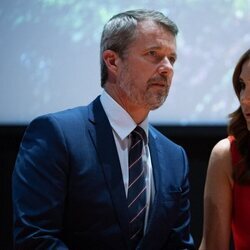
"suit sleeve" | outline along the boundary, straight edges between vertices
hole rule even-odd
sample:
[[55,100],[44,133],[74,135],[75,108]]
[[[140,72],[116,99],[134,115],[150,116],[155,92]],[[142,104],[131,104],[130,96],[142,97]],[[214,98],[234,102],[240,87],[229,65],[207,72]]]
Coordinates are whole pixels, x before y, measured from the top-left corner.
[[180,147],[182,157],[182,162],[181,166],[183,166],[181,174],[183,175],[182,178],[182,186],[181,191],[180,202],[177,219],[174,226],[171,231],[170,236],[168,240],[167,246],[164,247],[164,249],[193,250],[194,248],[195,250],[194,246],[193,239],[190,232],[190,220],[191,222],[190,208],[189,193],[190,189],[189,185],[188,174],[189,169],[188,162],[185,151],[184,151],[182,147]]
[[66,144],[63,133],[55,120],[49,116],[43,116],[33,121],[27,129],[21,143],[12,178],[14,219],[14,241],[15,249],[68,249],[66,245],[62,240],[63,228],[63,223],[64,203],[66,195],[68,164],[68,156]]

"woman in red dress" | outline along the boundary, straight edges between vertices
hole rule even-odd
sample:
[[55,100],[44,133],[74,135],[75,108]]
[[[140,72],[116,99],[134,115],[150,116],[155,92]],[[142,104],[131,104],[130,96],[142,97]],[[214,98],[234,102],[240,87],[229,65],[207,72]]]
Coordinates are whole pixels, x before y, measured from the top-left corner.
[[234,250],[250,250],[250,48],[241,56],[235,68],[233,76],[233,86],[240,103],[240,107],[230,115],[230,121],[228,127],[228,137],[218,142],[213,149],[209,161],[206,180],[204,198],[204,218],[203,235],[201,244],[199,250],[229,250],[231,235],[233,236]]

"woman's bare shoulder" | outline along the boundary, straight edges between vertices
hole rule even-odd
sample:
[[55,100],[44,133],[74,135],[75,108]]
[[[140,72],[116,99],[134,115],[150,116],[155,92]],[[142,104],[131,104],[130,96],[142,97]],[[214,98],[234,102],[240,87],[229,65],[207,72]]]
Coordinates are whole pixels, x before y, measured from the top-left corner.
[[228,138],[227,138],[220,140],[213,148],[210,157],[208,169],[211,171],[219,173],[224,173],[231,181],[232,173],[232,164],[230,146],[230,142]]
[[214,147],[212,151],[212,154],[216,156],[217,157],[226,157],[230,156],[230,142],[228,138],[223,138],[225,139],[220,140]]

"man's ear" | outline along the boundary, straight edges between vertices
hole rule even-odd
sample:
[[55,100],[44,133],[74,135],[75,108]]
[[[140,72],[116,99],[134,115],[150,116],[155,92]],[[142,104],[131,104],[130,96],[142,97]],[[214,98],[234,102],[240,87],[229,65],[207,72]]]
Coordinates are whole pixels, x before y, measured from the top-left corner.
[[108,69],[109,70],[113,73],[116,74],[116,73],[118,69],[118,65],[117,65],[119,58],[118,54],[112,50],[105,50],[103,53],[103,59]]

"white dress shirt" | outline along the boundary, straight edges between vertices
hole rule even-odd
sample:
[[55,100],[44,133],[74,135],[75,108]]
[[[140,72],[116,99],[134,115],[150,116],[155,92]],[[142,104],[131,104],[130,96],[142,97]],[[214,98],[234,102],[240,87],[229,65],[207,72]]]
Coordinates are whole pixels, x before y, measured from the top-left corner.
[[[131,142],[130,139],[130,133],[135,129],[137,125],[131,117],[106,91],[103,91],[100,100],[106,114],[111,125],[121,166],[122,173],[126,197],[128,192],[129,175],[128,166],[128,150]],[[142,156],[144,166],[146,170],[146,174],[145,178],[146,184],[146,198],[147,206],[145,219],[145,223],[144,232],[147,225],[150,205],[152,203],[154,196],[154,191],[153,176],[152,167],[149,148],[144,142]],[[148,139],[148,119],[146,118],[139,126],[143,128]]]

